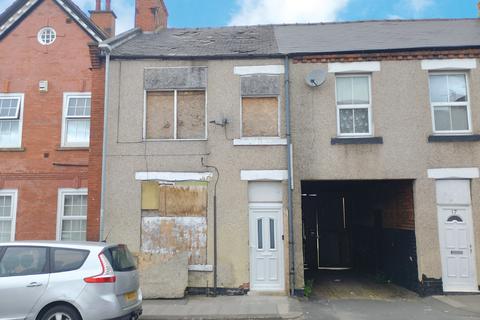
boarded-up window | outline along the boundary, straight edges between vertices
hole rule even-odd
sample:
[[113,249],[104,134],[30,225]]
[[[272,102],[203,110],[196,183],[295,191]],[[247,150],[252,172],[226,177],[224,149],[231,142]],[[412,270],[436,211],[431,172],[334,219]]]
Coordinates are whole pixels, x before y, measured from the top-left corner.
[[166,92],[157,92],[153,91],[147,93],[146,122],[146,139],[204,139],[206,135],[205,123],[206,119],[205,110],[205,91],[180,91],[175,90]]
[[177,97],[177,106],[178,126],[177,139],[200,139],[205,138],[205,91],[179,91]]
[[149,92],[147,95],[147,104],[146,127],[146,135],[147,139],[174,139],[174,92]]
[[242,137],[279,137],[279,112],[278,97],[242,97]]
[[142,251],[167,256],[172,256],[182,252],[189,252],[189,264],[194,265],[207,263],[206,253],[207,249],[207,218],[208,184],[203,182],[184,182],[171,185],[163,185],[156,182],[143,182],[142,187]]

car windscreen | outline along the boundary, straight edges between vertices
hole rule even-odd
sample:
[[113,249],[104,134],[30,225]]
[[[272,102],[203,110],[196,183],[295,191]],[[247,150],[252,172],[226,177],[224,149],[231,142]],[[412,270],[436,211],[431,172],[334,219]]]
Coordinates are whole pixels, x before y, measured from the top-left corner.
[[111,247],[104,250],[104,253],[111,265],[114,271],[123,272],[136,270],[136,264],[134,258],[128,249],[126,245],[120,245]]

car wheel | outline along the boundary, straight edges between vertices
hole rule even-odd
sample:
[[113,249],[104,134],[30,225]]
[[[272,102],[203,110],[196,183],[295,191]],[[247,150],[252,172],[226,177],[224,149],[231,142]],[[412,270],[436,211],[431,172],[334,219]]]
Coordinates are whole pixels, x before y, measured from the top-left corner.
[[81,318],[76,310],[71,307],[67,306],[56,306],[46,311],[47,312],[42,316],[41,320],[81,320]]

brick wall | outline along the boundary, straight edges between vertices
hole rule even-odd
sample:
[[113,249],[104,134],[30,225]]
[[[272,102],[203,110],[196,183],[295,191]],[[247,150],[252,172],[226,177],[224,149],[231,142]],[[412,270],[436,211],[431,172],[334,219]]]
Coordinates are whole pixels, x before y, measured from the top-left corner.
[[[61,149],[63,98],[64,92],[92,92],[92,78],[91,63],[88,44],[93,39],[52,0],[44,0],[40,4],[0,41],[0,93],[21,93],[25,94],[23,121],[22,149],[14,151],[10,150],[0,150],[0,189],[18,189],[18,197],[16,235],[17,240],[37,239],[42,240],[52,240],[56,238],[58,188],[88,188],[88,172],[89,148]],[[48,25],[56,30],[57,38],[52,45],[44,46],[37,41],[38,30]],[[38,89],[40,80],[47,80],[49,84],[49,91],[41,94]],[[88,224],[94,229],[95,219]],[[92,230],[93,235],[99,231]]]
[[103,138],[104,104],[105,72],[105,64],[99,58],[99,52],[97,51],[92,56],[92,64],[94,67],[92,70],[92,103],[90,147],[89,162],[89,174],[88,187],[89,191],[88,208],[88,216],[89,216],[87,232],[87,239],[92,241],[103,240],[99,239],[100,231],[100,213],[102,162]]

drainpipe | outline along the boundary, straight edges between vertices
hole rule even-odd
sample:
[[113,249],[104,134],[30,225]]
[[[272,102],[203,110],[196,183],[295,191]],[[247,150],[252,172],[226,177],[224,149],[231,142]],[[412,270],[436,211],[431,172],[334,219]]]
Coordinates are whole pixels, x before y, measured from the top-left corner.
[[295,296],[295,251],[294,238],[293,215],[293,191],[294,187],[293,176],[293,148],[291,134],[291,127],[290,120],[291,122],[290,105],[290,79],[289,58],[287,54],[285,57],[285,93],[286,123],[287,151],[288,173],[288,199],[289,243],[289,275],[291,296]]
[[105,71],[105,77],[104,100],[104,112],[103,135],[102,158],[101,192],[100,209],[100,241],[107,241],[104,237],[105,203],[106,181],[106,165],[107,143],[108,119],[109,92],[109,84],[110,56],[112,48],[107,44],[100,44],[99,48],[103,49],[106,54]]

